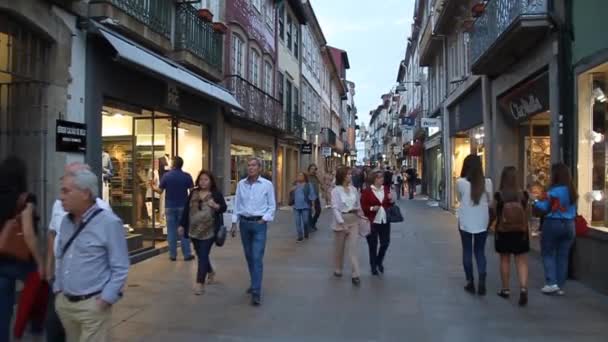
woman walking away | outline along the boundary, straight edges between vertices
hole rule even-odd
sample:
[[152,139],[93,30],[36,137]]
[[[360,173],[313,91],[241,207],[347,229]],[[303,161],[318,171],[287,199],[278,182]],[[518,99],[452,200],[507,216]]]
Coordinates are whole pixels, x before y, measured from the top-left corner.
[[359,232],[359,214],[361,210],[359,194],[355,187],[352,184],[352,174],[350,168],[342,166],[336,171],[336,186],[332,191],[332,208],[334,215],[335,222],[333,227],[335,240],[334,250],[335,254],[335,269],[334,276],[341,278],[344,261],[345,248],[348,248],[348,253],[351,260],[352,270],[352,283],[356,286],[360,286],[360,279],[359,266],[357,256],[357,244]]
[[577,192],[573,184],[570,171],[564,163],[554,164],[551,171],[552,182],[549,190],[542,200],[535,200],[535,207],[546,214],[542,225],[541,248],[546,284],[542,289],[542,293],[549,294],[565,295],[563,290],[567,276],[569,257],[569,252],[575,237],[575,225]]
[[464,290],[474,295],[475,289],[473,270],[473,253],[475,256],[479,278],[478,288],[478,295],[486,295],[486,265],[485,246],[487,235],[487,230],[489,223],[489,206],[492,190],[492,183],[489,179],[485,179],[480,157],[476,155],[470,155],[465,158],[460,178],[456,181],[457,191],[457,195],[460,205],[458,212],[458,216],[459,230],[461,238],[463,251],[463,264],[467,282]]
[[[389,186],[383,186],[384,178],[382,171],[373,172],[368,182],[372,185],[361,193],[361,206],[365,215],[371,223],[371,232],[367,237],[367,241],[369,249],[369,256],[372,275],[377,275],[384,272],[384,266],[383,261],[390,243],[390,232],[391,228],[387,218],[386,210],[393,205],[393,200]],[[378,250],[378,241],[380,245]]]
[[308,239],[310,227],[310,211],[317,197],[312,186],[308,181],[307,175],[303,173],[299,173],[296,180],[296,183],[290,194],[290,203],[293,207],[295,221],[297,233],[297,242],[302,242],[304,238]]
[[179,229],[179,233],[186,238],[191,238],[194,248],[198,258],[198,265],[194,295],[200,295],[204,293],[204,287],[208,275],[208,282],[213,282],[215,273],[210,262],[209,256],[211,248],[215,241],[215,235],[217,230],[223,223],[223,214],[227,208],[223,195],[217,188],[215,177],[208,171],[203,170],[199,174],[196,181],[196,186],[191,192],[183,212]]
[[9,157],[0,163],[0,236],[9,233],[9,229],[13,232],[19,224],[22,231],[21,235],[25,244],[21,245],[23,249],[18,251],[19,254],[31,255],[30,261],[24,261],[8,251],[13,249],[5,245],[0,246],[4,253],[0,254],[0,341],[10,341],[10,328],[16,297],[16,280],[25,280],[27,274],[37,269],[40,274],[40,279],[45,279],[44,270],[45,264],[42,259],[42,255],[37,247],[37,240],[35,228],[35,207],[36,201],[35,197],[27,192],[27,171],[25,163],[17,157]]
[[519,306],[525,306],[528,302],[528,259],[527,254],[530,249],[528,225],[528,193],[519,186],[517,169],[511,166],[503,168],[499,190],[494,196],[497,221],[495,236],[495,249],[500,257],[500,270],[502,285],[502,289],[497,292],[500,297],[509,298],[510,294],[509,284],[510,280],[511,255],[514,255],[520,286]]

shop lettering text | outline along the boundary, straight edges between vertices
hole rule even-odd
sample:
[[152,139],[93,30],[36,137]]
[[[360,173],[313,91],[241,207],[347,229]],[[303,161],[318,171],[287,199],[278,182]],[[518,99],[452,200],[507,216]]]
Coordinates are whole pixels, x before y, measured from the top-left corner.
[[57,133],[62,134],[69,135],[86,136],[86,129],[71,127],[57,126]]
[[524,98],[521,98],[518,103],[514,101],[510,103],[510,107],[512,116],[517,120],[525,118],[531,115],[542,111],[544,107],[543,106],[538,98],[533,94],[529,94],[528,99]]

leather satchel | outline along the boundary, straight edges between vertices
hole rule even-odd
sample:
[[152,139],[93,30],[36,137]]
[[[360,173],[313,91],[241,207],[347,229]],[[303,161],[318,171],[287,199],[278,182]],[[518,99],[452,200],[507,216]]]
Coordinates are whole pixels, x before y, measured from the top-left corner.
[[20,261],[25,261],[23,262],[31,261],[33,257],[31,252],[25,240],[21,219],[21,215],[26,205],[27,193],[23,193],[18,197],[16,213],[14,217],[6,221],[0,232],[0,255],[6,257]]
[[399,207],[397,205],[393,205],[386,210],[387,217],[387,221],[390,223],[397,223],[402,222],[405,220],[404,219],[401,212]]

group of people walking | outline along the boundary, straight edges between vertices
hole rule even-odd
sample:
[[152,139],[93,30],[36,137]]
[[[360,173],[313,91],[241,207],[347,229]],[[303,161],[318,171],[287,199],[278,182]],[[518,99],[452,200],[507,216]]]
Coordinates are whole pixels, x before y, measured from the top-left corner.
[[[476,155],[470,155],[465,158],[461,174],[456,184],[458,198],[460,205],[458,211],[458,225],[461,238],[463,253],[462,259],[466,280],[465,291],[473,294],[486,295],[487,263],[485,253],[485,245],[489,229],[494,232],[494,245],[500,261],[501,288],[497,292],[498,296],[508,299],[511,293],[510,280],[511,258],[514,256],[519,283],[519,306],[526,306],[528,302],[528,260],[527,255],[530,250],[530,236],[528,226],[529,216],[533,213],[542,219],[541,252],[545,276],[545,286],[540,290],[546,294],[565,295],[564,288],[567,277],[569,253],[575,237],[575,226],[577,193],[568,167],[564,163],[553,164],[551,185],[545,194],[535,198],[523,189],[518,180],[518,170],[512,166],[505,167],[502,172],[498,191],[492,194],[493,185],[490,179],[484,176],[481,158]],[[473,256],[476,260],[478,281],[476,285],[473,267]]]

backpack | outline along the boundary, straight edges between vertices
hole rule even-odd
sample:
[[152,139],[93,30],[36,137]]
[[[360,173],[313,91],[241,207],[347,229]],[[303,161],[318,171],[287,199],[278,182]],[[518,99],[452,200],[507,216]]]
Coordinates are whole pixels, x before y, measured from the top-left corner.
[[527,232],[528,228],[528,217],[526,208],[522,204],[522,199],[519,195],[513,200],[503,201],[499,221],[496,229],[500,232]]

